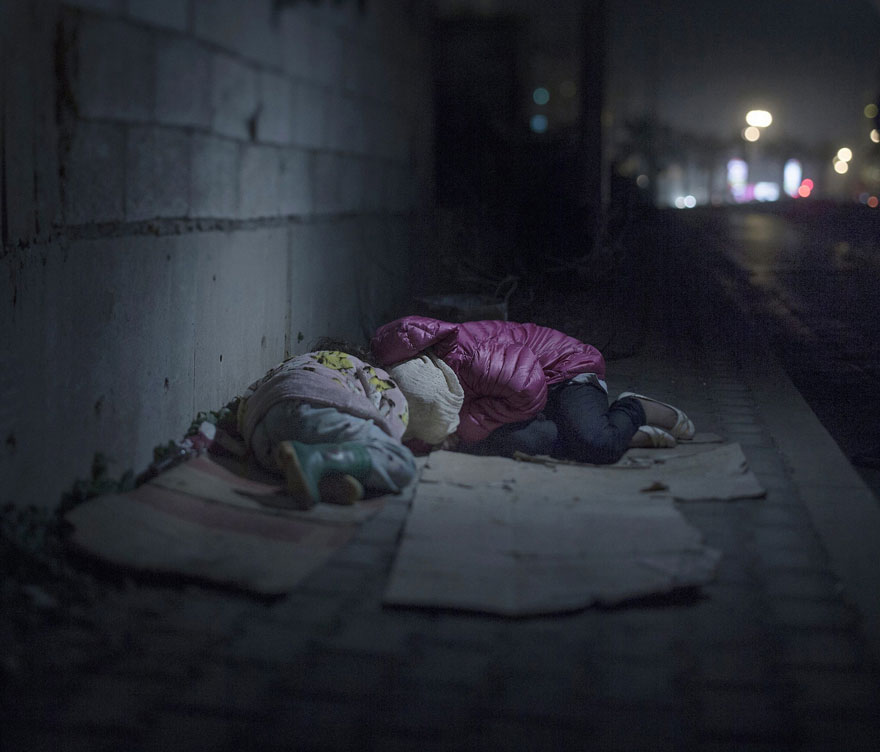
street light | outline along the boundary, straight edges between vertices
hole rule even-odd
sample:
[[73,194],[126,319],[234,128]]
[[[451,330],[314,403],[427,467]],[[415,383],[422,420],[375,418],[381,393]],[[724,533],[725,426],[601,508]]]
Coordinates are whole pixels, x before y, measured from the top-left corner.
[[772,115],[768,111],[762,110],[751,110],[746,115],[746,122],[749,126],[753,126],[759,128],[763,128],[769,126],[772,122]]

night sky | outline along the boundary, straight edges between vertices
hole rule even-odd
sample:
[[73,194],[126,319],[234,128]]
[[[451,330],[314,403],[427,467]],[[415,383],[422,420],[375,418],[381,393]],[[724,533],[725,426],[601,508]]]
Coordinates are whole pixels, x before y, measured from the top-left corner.
[[880,13],[872,0],[715,0],[612,0],[610,19],[609,99],[616,119],[654,107],[662,120],[688,132],[730,135],[742,129],[745,111],[755,108],[771,110],[778,133],[813,143],[865,137],[870,127],[861,110],[880,93]]

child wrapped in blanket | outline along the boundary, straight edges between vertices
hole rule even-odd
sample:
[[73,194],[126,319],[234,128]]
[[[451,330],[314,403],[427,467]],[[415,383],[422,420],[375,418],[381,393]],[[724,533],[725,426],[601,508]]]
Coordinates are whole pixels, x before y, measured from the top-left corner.
[[[249,387],[239,401],[237,423],[247,446],[261,467],[284,475],[293,504],[300,508],[309,508],[319,501],[348,504],[364,497],[398,492],[415,478],[416,467],[412,452],[400,442],[410,423],[407,399],[387,372],[347,352],[331,349],[310,352],[287,359]],[[453,409],[447,416],[429,416],[443,425],[438,429],[445,434],[456,430],[458,419],[457,409]]]

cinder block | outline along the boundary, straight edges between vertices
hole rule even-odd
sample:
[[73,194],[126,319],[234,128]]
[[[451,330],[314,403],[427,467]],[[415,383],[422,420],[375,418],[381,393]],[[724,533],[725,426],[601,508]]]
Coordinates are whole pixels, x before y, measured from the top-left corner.
[[338,159],[339,179],[339,210],[343,212],[358,212],[363,209],[365,202],[365,177],[366,165],[363,157],[344,155]]
[[275,147],[250,144],[245,144],[242,149],[239,191],[239,214],[242,218],[265,217],[273,217],[278,215],[279,207],[279,182],[281,162],[281,150]]
[[[17,7],[3,6],[0,24],[0,45],[2,49],[2,63],[0,67],[0,84],[3,88],[1,96],[4,100],[0,115],[0,156],[4,186],[2,219],[4,238],[14,241],[33,237],[36,217],[35,186],[35,151],[44,146],[35,140],[35,129],[37,112],[36,100],[42,87],[32,60],[36,53],[32,51],[34,40],[29,28],[32,22],[28,8],[21,4]],[[46,45],[46,54],[52,47]]]
[[280,14],[281,65],[286,74],[301,80],[311,80],[311,64],[309,56],[309,40],[312,29],[312,24],[308,7],[302,3],[292,6],[286,5]]
[[314,192],[314,211],[319,214],[334,213],[341,209],[341,157],[335,153],[327,152],[319,152],[314,155],[313,166]]
[[363,57],[365,46],[362,37],[360,35],[349,37],[345,42],[345,54],[343,59],[341,77],[339,88],[346,93],[355,96],[362,96],[364,92],[364,78],[366,72],[363,65]]
[[289,79],[280,75],[263,72],[259,74],[259,114],[257,120],[256,137],[258,141],[279,144],[290,144],[293,139],[293,121],[292,116],[293,100],[293,88]]
[[144,122],[151,120],[154,112],[154,97],[155,49],[151,33],[123,21],[101,17],[85,16],[78,31],[79,75],[75,85],[75,96],[79,112],[82,117]]
[[320,148],[324,142],[324,132],[328,107],[327,102],[327,89],[310,84],[301,82],[294,85],[293,94],[293,141],[295,145],[311,148]]
[[113,13],[118,12],[122,8],[123,0],[65,0],[64,4],[71,7],[75,7],[90,11],[95,11]]
[[376,212],[384,209],[385,203],[384,197],[385,185],[385,165],[383,161],[371,156],[364,159],[364,210],[370,212]]
[[249,59],[269,66],[278,67],[281,62],[281,44],[278,25],[274,15],[273,0],[194,0],[194,32],[197,37],[212,42]]
[[344,80],[344,61],[342,40],[336,29],[322,25],[314,25],[308,38],[310,67],[310,79],[325,86],[340,86]]
[[362,154],[366,152],[364,126],[364,104],[363,100],[328,90],[325,99],[325,122],[323,147],[331,150]]
[[304,215],[312,212],[312,179],[310,167],[311,162],[309,153],[296,147],[283,150],[281,157],[279,183],[279,213],[283,215]]
[[240,160],[240,144],[228,139],[194,133],[191,147],[190,200],[190,215],[197,217],[231,218],[237,216]]
[[188,3],[181,0],[126,0],[127,11],[130,17],[153,25],[182,31],[186,30],[188,21],[187,17]]
[[118,125],[80,121],[76,127],[69,152],[64,160],[64,176],[62,187],[65,222],[69,224],[82,224],[92,222],[121,221],[124,217],[124,180],[125,146],[123,127]]
[[[190,252],[197,256],[196,278],[188,291],[198,302],[193,328],[197,335],[193,360],[194,377],[195,410],[217,409],[283,358],[287,303],[287,232],[285,228],[266,228],[231,232],[199,232],[188,240]],[[242,315],[242,305],[247,307],[247,315]]]
[[[56,70],[58,63],[50,52],[58,42],[57,9],[53,4],[30,5],[30,11],[34,20],[35,35],[24,39],[24,43],[31,48],[31,60],[30,67],[34,78],[33,95],[35,99],[34,124],[30,134],[39,148],[32,149],[34,164],[34,195],[36,207],[36,231],[42,233],[52,226],[61,222],[60,169],[58,149],[53,146],[58,143],[59,117],[56,111],[58,103],[58,78]],[[7,157],[6,176],[8,186],[10,181],[9,149],[12,148],[11,135],[7,129],[6,139]],[[44,148],[51,143],[53,148]],[[22,102],[13,96],[12,100]],[[9,87],[5,96],[9,97]]]
[[414,195],[411,172],[408,168],[388,163],[385,170],[385,181],[386,187],[385,200],[387,209],[394,212],[408,212],[414,205]]
[[128,221],[149,219],[160,217],[183,217],[189,213],[189,138],[185,132],[149,126],[135,126],[129,130],[126,148],[126,175],[125,216]]
[[211,88],[211,103],[213,110],[212,128],[216,133],[242,139],[250,139],[255,133],[258,102],[256,70],[223,53],[214,53],[212,61]]
[[169,37],[159,41],[157,45],[156,82],[156,119],[160,124],[190,126],[210,128],[212,115],[211,104],[211,57],[207,50],[193,41],[177,37]]

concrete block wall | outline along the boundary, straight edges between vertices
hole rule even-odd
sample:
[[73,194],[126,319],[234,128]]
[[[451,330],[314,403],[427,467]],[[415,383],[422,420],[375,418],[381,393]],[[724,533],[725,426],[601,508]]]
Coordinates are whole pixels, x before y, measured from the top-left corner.
[[0,0],[2,67],[0,74],[0,212],[2,235],[0,314],[0,503],[53,506],[74,478],[86,476],[96,450],[111,457],[113,473],[147,466],[154,446],[182,435],[196,411],[218,408],[286,355],[304,350],[322,334],[361,341],[382,321],[404,311],[413,263],[420,254],[419,232],[432,211],[431,3],[394,0],[110,0]]

